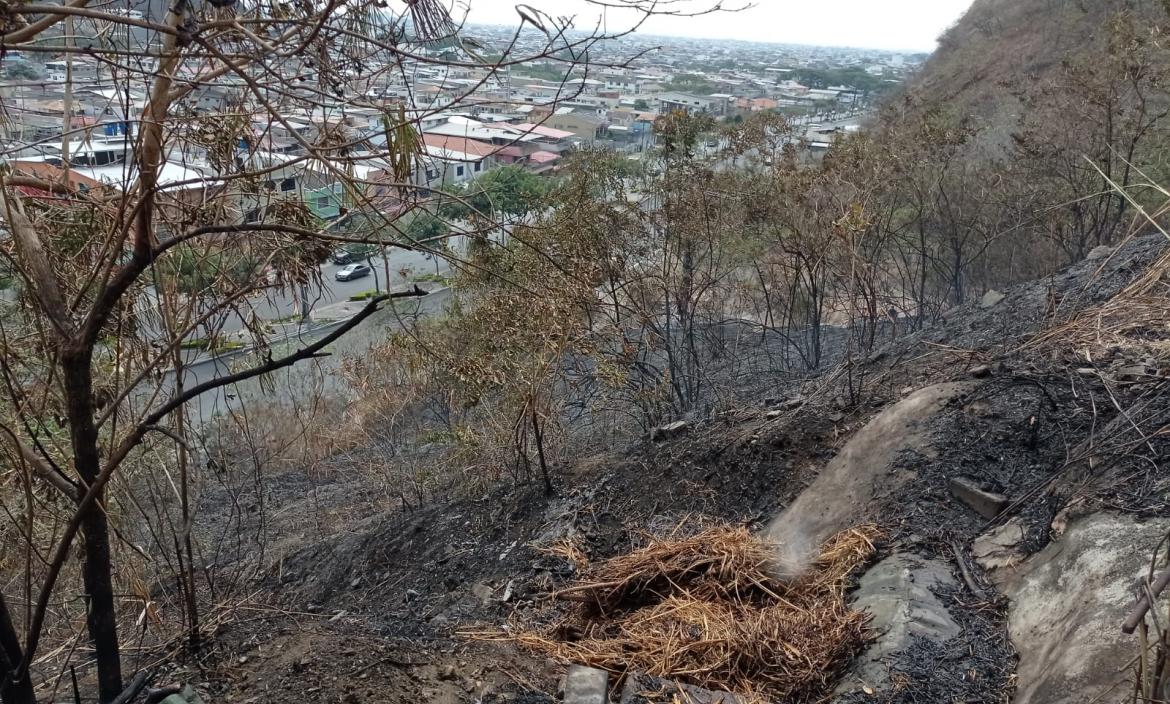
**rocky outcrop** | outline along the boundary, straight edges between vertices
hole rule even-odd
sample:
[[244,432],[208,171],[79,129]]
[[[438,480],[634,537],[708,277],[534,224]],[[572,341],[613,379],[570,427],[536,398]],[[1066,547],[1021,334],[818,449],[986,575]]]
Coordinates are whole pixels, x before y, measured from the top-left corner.
[[811,485],[769,525],[768,536],[782,547],[781,568],[798,571],[823,540],[836,533],[865,521],[876,500],[892,494],[916,477],[914,473],[897,467],[896,461],[906,450],[930,455],[926,425],[950,400],[975,387],[970,383],[959,382],[933,385],[916,391],[879,414],[857,433],[825,467]]
[[857,659],[837,690],[839,694],[857,691],[875,692],[890,686],[890,669],[919,639],[939,645],[959,635],[961,629],[934,591],[941,586],[956,586],[948,564],[907,554],[896,554],[875,565],[864,574],[851,600],[851,607],[871,615],[870,626],[874,639]]
[[1000,590],[1011,600],[1009,615],[1010,636],[1018,652],[1017,691],[1013,704],[1080,704],[1087,702],[1114,704],[1132,701],[1130,664],[1138,652],[1138,637],[1124,635],[1120,627],[1135,599],[1135,587],[1140,577],[1148,572],[1151,554],[1167,530],[1166,521],[1141,521],[1126,515],[1099,513],[1071,522],[1063,536],[1015,567],[995,573]]

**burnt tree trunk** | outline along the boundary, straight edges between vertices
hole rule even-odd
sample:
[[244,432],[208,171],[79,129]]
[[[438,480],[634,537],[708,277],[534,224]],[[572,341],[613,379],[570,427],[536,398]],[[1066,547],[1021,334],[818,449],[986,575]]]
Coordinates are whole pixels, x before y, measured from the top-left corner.
[[4,597],[0,593],[0,704],[36,704],[34,690],[17,633]]
[[546,496],[550,497],[555,495],[555,490],[551,480],[550,474],[544,451],[543,438],[543,431],[540,425],[538,415],[534,403],[531,407],[531,419],[541,472]]
[[[103,495],[98,493],[97,499],[82,510],[81,525],[84,537],[83,581],[87,599],[87,628],[94,647],[98,678],[99,701],[105,703],[115,699],[123,688],[112,577],[111,548]],[[89,487],[97,480],[101,471],[98,432],[95,424],[91,366],[92,351],[87,348],[64,351],[62,357],[62,376],[76,472],[84,487]]]

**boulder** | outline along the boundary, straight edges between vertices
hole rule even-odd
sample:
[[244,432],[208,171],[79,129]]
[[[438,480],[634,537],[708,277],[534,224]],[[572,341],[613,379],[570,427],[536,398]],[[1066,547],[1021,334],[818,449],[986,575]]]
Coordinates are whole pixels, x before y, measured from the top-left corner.
[[919,639],[940,644],[958,636],[962,630],[932,590],[940,586],[956,587],[956,583],[947,563],[907,554],[895,554],[873,566],[863,575],[851,600],[851,608],[867,612],[873,617],[869,625],[875,637],[858,657],[836,691],[840,694],[862,690],[871,693],[889,688],[889,669],[899,654],[905,652]]
[[980,301],[980,307],[984,309],[989,309],[994,307],[1001,303],[1006,298],[1005,294],[993,289],[986,292]]
[[1098,261],[1106,258],[1114,252],[1113,248],[1106,245],[1099,245],[1091,250],[1086,256],[1086,261]]
[[968,371],[971,377],[978,379],[988,378],[992,372],[991,366],[983,364],[984,365],[978,365],[971,367]]
[[563,685],[563,704],[608,704],[608,673],[604,670],[578,665],[572,665],[569,669],[565,677]]
[[1001,591],[1009,598],[1009,634],[1019,655],[1015,704],[1082,704],[1086,702],[1116,703],[1132,701],[1129,666],[1139,649],[1138,637],[1123,634],[1120,627],[1134,604],[1137,580],[1148,572],[1151,555],[1166,531],[1166,521],[1141,521],[1133,517],[1109,513],[1098,513],[1071,521],[1064,535],[1014,568],[1001,570],[994,575]]
[[659,442],[676,437],[685,433],[689,430],[689,424],[685,421],[676,421],[654,429],[651,433],[651,440],[655,442]]
[[988,520],[998,516],[1007,506],[1009,502],[1007,496],[986,490],[974,479],[960,476],[952,478],[949,483],[949,487],[953,496]]
[[1024,556],[1018,547],[1025,537],[1025,530],[1022,522],[1015,518],[977,538],[972,544],[971,551],[974,560],[984,569],[990,572],[995,570],[1014,566],[1023,560]]
[[781,545],[783,551],[778,560],[778,567],[783,572],[799,573],[824,540],[836,533],[866,521],[875,501],[896,491],[917,476],[912,471],[898,466],[898,460],[907,450],[930,455],[927,423],[951,400],[975,387],[971,381],[933,385],[920,389],[881,412],[856,433],[824,468],[817,477],[769,526],[767,536]]

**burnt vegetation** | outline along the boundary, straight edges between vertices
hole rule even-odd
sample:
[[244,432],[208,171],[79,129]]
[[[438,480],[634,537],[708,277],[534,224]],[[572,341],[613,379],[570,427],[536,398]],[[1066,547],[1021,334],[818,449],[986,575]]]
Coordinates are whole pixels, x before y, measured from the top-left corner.
[[[985,531],[1018,519],[1026,555],[1051,543],[1056,523],[1100,509],[1165,520],[1170,514],[1166,445],[1170,432],[1170,237],[1166,231],[1170,97],[1170,9],[1161,3],[978,0],[914,80],[889,97],[861,132],[841,136],[823,158],[812,158],[794,124],[775,112],[719,123],[707,115],[664,114],[654,123],[657,151],[637,164],[609,151],[577,150],[551,179],[512,168],[446,192],[410,184],[422,154],[416,116],[386,108],[381,145],[356,144],[340,129],[303,144],[300,157],[340,181],[346,226],[331,226],[300,205],[268,202],[276,164],[256,150],[234,159],[232,146],[283,123],[291,106],[321,110],[369,53],[414,57],[403,26],[384,26],[376,3],[229,9],[177,4],[163,25],[69,3],[61,15],[15,3],[0,7],[4,46],[32,46],[66,18],[95,18],[156,33],[159,70],[145,70],[111,46],[108,59],[147,92],[126,188],[79,186],[65,159],[55,171],[0,170],[0,257],[19,294],[0,303],[0,693],[3,704],[60,701],[67,691],[107,704],[154,697],[156,685],[194,681],[221,702],[303,695],[305,701],[546,701],[558,673],[541,656],[803,702],[828,696],[868,634],[846,598],[866,564],[901,550],[945,557],[962,579],[934,595],[958,612],[963,634],[943,651],[921,642],[892,664],[887,701],[1004,701],[1011,693],[1014,663],[1003,598],[967,557],[969,543]],[[834,559],[832,543],[806,584],[774,577],[753,534],[793,500],[864,423],[922,386],[955,380],[974,383],[929,422],[934,453],[900,455],[895,470],[915,476],[858,508],[866,527]],[[368,247],[397,247],[451,260],[442,305],[428,311],[421,281],[392,292],[376,283],[347,317],[310,336],[273,334],[254,314],[267,296],[303,296],[341,244],[390,280]],[[415,39],[466,52],[429,59],[440,66],[487,65],[492,73],[539,58],[584,71],[599,33],[583,38],[529,7],[520,17],[549,41],[536,55],[483,59],[439,3],[409,2]],[[193,141],[218,157],[214,183],[189,200],[158,181]],[[235,117],[187,111],[183,99],[202,82],[229,75],[243,88]],[[1010,500],[996,518],[979,517],[955,500],[948,482],[959,473]],[[1135,690],[1153,696],[1165,688],[1166,632],[1151,631]],[[282,89],[276,64],[315,53],[316,86]],[[213,377],[186,377],[193,352],[242,352]],[[718,541],[751,565],[722,572],[705,562]],[[690,541],[680,559],[674,529],[727,523]],[[202,419],[199,398],[223,397],[228,412]],[[359,175],[373,158],[385,167],[379,177]]]

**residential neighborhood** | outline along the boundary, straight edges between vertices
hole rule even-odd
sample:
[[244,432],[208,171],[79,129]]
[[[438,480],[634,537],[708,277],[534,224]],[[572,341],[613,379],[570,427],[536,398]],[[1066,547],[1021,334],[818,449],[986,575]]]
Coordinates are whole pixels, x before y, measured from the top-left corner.
[[[387,145],[387,115],[403,114],[418,135],[418,157],[409,179],[412,186],[437,190],[466,184],[501,166],[519,167],[543,177],[555,177],[568,153],[581,149],[609,149],[637,160],[655,148],[655,121],[674,110],[732,121],[760,112],[777,112],[806,127],[808,145],[816,150],[832,140],[820,123],[860,115],[884,89],[907,76],[924,57],[878,52],[633,36],[603,46],[612,56],[638,55],[629,65],[595,68],[549,58],[513,65],[427,62],[428,54],[450,58],[452,49],[421,49],[419,58],[396,71],[372,70],[340,86],[334,103],[319,101],[314,109],[292,104],[287,92],[273,91],[272,101],[290,104],[277,122],[267,112],[248,114],[255,97],[239,78],[198,84],[185,100],[193,130],[175,141],[158,181],[171,198],[192,199],[209,189],[239,188],[225,181],[234,165],[224,162],[223,145],[209,143],[207,130],[235,130],[230,163],[267,168],[272,176],[252,192],[241,192],[227,217],[242,223],[258,223],[276,203],[296,198],[324,222],[336,221],[360,202],[393,209],[395,173],[382,157]],[[86,187],[124,188],[133,181],[130,153],[147,90],[123,89],[134,84],[86,57],[8,52],[0,92],[9,119],[0,123],[0,137],[9,147],[7,159],[15,171],[47,176],[68,162],[69,178]],[[523,32],[514,46],[502,27],[473,27],[486,49],[523,55],[544,38]],[[320,78],[311,62],[297,63],[285,88],[309,91]],[[330,140],[347,143],[343,159],[326,164],[311,147]],[[187,64],[178,79],[194,80],[199,67]],[[351,193],[340,184],[353,178],[365,192]],[[151,58],[142,58],[144,76],[152,69]]]

